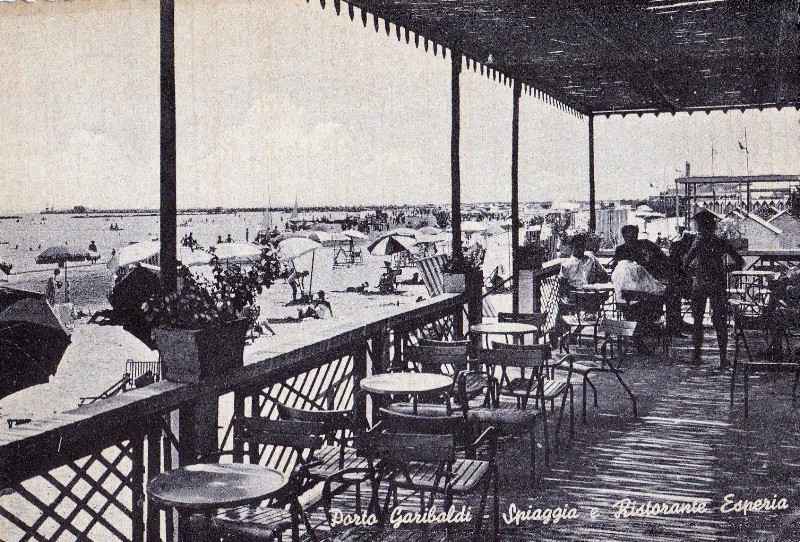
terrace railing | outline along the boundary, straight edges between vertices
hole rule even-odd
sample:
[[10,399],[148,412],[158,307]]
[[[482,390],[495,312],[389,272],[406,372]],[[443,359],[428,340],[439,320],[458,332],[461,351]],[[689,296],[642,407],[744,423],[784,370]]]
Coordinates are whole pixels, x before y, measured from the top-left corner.
[[[467,295],[446,295],[418,303],[410,311],[398,308],[383,318],[322,330],[321,335],[302,344],[276,337],[268,345],[269,352],[246,352],[248,365],[237,371],[193,385],[162,381],[46,419],[36,420],[0,433],[0,532],[4,541],[102,540],[107,541],[174,541],[187,527],[185,518],[159,508],[146,497],[145,484],[160,472],[196,462],[199,456],[222,447],[233,449],[232,416],[258,414],[276,419],[278,402],[308,409],[351,408],[358,382],[365,375],[386,370],[405,347],[422,337],[449,338],[462,336]],[[251,459],[280,469],[295,459],[283,449],[272,448]],[[234,461],[243,461],[245,450],[234,450]]]

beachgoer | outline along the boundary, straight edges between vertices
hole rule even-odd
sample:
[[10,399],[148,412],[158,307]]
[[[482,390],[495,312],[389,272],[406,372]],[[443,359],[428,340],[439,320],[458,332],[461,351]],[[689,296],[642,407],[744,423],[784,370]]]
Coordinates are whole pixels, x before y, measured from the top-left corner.
[[325,299],[325,291],[319,291],[317,300],[315,300],[313,306],[309,307],[304,311],[302,309],[298,309],[298,320],[305,318],[325,319],[333,317],[331,303]]
[[225,241],[227,243],[232,243],[233,241],[233,240],[230,233],[229,233]]
[[56,292],[62,287],[62,283],[58,280],[60,273],[60,269],[56,268],[54,271],[53,276],[49,277],[46,288],[46,297],[50,304],[54,305],[56,301]]
[[691,325],[682,320],[681,311],[682,299],[691,299],[691,280],[683,266],[683,259],[691,247],[695,236],[688,232],[684,226],[678,226],[677,229],[679,237],[670,244],[669,258],[671,275],[669,282],[671,286],[666,293],[666,327],[675,336],[683,336],[683,331],[688,331]]
[[92,240],[89,245],[88,250],[92,252],[98,252],[97,246],[94,240]]
[[246,228],[245,236],[246,242],[249,242],[249,228]]
[[638,239],[639,229],[637,225],[627,225],[622,227],[621,232],[624,242],[615,249],[614,261],[614,265],[620,261],[625,260],[636,262],[647,270],[654,278],[662,280],[667,277],[669,269],[669,262],[668,258],[655,242],[644,239]]
[[221,235],[219,235],[217,240],[217,244],[219,244],[223,243],[223,240]]
[[292,290],[292,302],[296,302],[297,300],[298,287],[300,279],[297,269],[293,266],[291,273],[287,276],[287,281]]
[[571,242],[572,248],[572,255],[562,265],[559,276],[560,282],[574,288],[579,288],[589,284],[605,282],[608,280],[608,275],[594,254],[590,252],[586,253],[586,237],[582,235],[576,235]]
[[717,335],[721,370],[727,368],[727,329],[726,256],[730,257],[737,268],[741,269],[744,265],[744,260],[728,241],[716,236],[716,216],[704,208],[694,216],[698,232],[697,236],[684,259],[684,265],[688,267],[692,280],[691,309],[694,322],[693,338],[694,348],[694,364],[702,364],[701,351],[703,339],[703,321],[707,301],[711,301],[712,323]]

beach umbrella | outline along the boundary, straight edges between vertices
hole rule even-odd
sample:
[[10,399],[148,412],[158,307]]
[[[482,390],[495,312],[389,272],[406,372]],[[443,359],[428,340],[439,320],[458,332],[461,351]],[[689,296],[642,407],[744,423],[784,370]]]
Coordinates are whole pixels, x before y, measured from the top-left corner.
[[151,336],[152,328],[152,323],[148,321],[142,308],[143,304],[161,293],[161,281],[158,268],[154,269],[144,264],[135,268],[115,285],[108,297],[112,310],[110,317],[111,325],[121,325],[123,329],[127,331],[140,340],[152,350],[157,348]]
[[335,232],[329,235],[331,235],[331,240],[335,242],[347,242],[354,238],[352,238],[346,235],[345,235],[341,232]]
[[146,261],[158,255],[160,251],[160,242],[147,241],[143,242],[135,243],[119,248],[112,259],[107,265],[111,269],[122,267],[136,263]]
[[262,248],[256,245],[245,243],[221,243],[214,246],[210,249],[213,255],[212,258],[215,257],[221,261],[236,262],[256,261],[260,259],[262,252]]
[[382,237],[395,236],[399,236],[416,237],[417,234],[417,230],[405,227],[397,228],[396,229],[390,230],[382,235]]
[[50,376],[54,375],[64,353],[70,342],[70,335],[56,315],[43,294],[14,288],[0,287],[0,398],[37,384],[47,383]]
[[67,262],[73,262],[86,261],[89,252],[71,248],[65,245],[50,246],[36,257],[36,264],[56,264],[63,265],[64,269],[64,296],[65,302],[69,302],[68,287]]
[[406,236],[387,236],[379,238],[368,247],[368,251],[373,255],[380,256],[389,256],[393,254],[411,250],[415,244],[415,240]]
[[349,237],[347,238],[355,239],[359,239],[363,240],[368,238],[365,234],[359,231],[351,229],[349,229],[342,232],[343,235]]
[[188,267],[193,266],[209,264],[213,258],[211,253],[201,249],[192,249],[188,247],[178,247],[177,260],[183,265]]
[[325,231],[313,231],[308,235],[308,239],[315,241],[319,243],[331,242],[333,238],[331,234]]
[[474,233],[486,231],[488,227],[484,222],[470,221],[466,221],[461,223],[461,231],[464,233]]
[[281,261],[285,262],[290,261],[294,262],[294,260],[310,252],[312,253],[311,274],[309,281],[309,291],[313,283],[313,274],[315,253],[316,249],[320,248],[322,244],[307,238],[291,238],[280,242],[278,245],[279,257]]
[[280,243],[286,239],[303,238],[308,238],[309,232],[286,232],[278,235],[271,239],[275,243]]
[[321,244],[305,237],[299,237],[282,240],[278,245],[280,260],[285,262],[292,261],[301,256],[314,251],[319,248]]
[[431,226],[427,226],[419,229],[418,233],[429,236],[435,236],[440,234],[444,231],[439,228]]

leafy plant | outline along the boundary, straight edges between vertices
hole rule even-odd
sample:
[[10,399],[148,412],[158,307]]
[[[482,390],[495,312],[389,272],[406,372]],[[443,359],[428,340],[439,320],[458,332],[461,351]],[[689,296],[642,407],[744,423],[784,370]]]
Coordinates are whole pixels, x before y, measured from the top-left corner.
[[732,239],[742,239],[744,235],[740,228],[738,221],[727,218],[719,221],[717,228],[717,235],[722,238],[731,240]]
[[274,253],[266,248],[261,259],[250,269],[245,269],[236,264],[223,265],[217,261],[213,266],[211,279],[194,275],[184,266],[178,267],[178,288],[176,292],[163,292],[151,298],[142,308],[148,321],[156,327],[163,327],[181,329],[199,329],[232,322],[244,318],[254,325],[261,311],[256,303],[257,295],[272,285],[279,272],[280,265]]
[[473,271],[481,270],[486,252],[485,248],[479,244],[475,244],[466,249],[461,258],[453,258],[446,261],[442,266],[443,272],[455,274],[467,273]]

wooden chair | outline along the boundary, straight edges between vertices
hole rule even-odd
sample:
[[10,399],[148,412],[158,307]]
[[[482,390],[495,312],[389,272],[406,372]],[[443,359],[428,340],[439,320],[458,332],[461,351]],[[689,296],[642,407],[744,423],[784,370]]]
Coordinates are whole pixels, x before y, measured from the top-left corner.
[[[459,403],[464,400],[468,401],[482,394],[491,384],[490,377],[487,373],[474,369],[470,369],[469,362],[469,353],[472,348],[470,341],[466,340],[448,342],[422,339],[417,346],[410,346],[405,349],[406,362],[421,372],[438,373],[450,375],[454,380],[454,387],[450,395]],[[466,394],[461,397],[455,384],[461,374],[465,374],[466,382]]]
[[[593,391],[594,406],[597,407],[597,389],[590,379],[591,374],[607,372],[614,375],[632,400],[634,418],[638,417],[637,402],[636,397],[621,377],[623,371],[617,365],[614,359],[614,348],[616,343],[619,360],[623,359],[626,353],[627,341],[634,336],[637,323],[628,321],[604,319],[598,327],[599,332],[604,338],[600,350],[600,356],[596,355],[589,359],[576,360],[572,366],[571,371],[582,377],[582,419],[585,424],[587,420],[587,386]],[[571,370],[564,367],[561,362],[552,366],[558,370]],[[562,341],[562,346],[569,353],[569,340]]]
[[[299,541],[299,524],[301,520],[310,539],[316,541],[316,537],[308,517],[299,502],[299,495],[310,486],[309,469],[318,463],[313,454],[321,445],[325,424],[305,421],[280,421],[257,417],[237,417],[232,421],[234,429],[234,450],[241,449],[246,445],[251,453],[263,446],[281,446],[291,449],[296,455],[296,464],[289,476],[289,482],[284,489],[272,498],[269,506],[246,505],[220,510],[210,521],[211,530],[224,540],[253,542],[268,540],[280,540],[281,534],[291,528],[293,541]],[[236,451],[220,451],[215,456],[234,455]],[[193,523],[204,520],[204,518],[193,517]],[[257,452],[245,455],[258,456]]]
[[[382,516],[385,520],[392,496],[397,506],[397,489],[408,489],[420,493],[420,512],[432,506],[436,494],[442,494],[444,498],[443,509],[448,510],[456,495],[467,495],[482,486],[480,504],[477,512],[473,541],[481,540],[481,527],[490,485],[493,491],[493,539],[497,541],[499,526],[499,509],[498,480],[496,460],[497,438],[494,428],[490,427],[473,442],[461,447],[456,439],[465,431],[465,422],[462,416],[438,417],[428,417],[408,415],[385,410],[382,414],[383,431],[365,434],[361,441],[361,447],[370,462],[381,461],[381,468],[376,470],[380,481],[389,482]],[[473,459],[481,446],[488,446],[487,460]],[[425,501],[426,491],[430,496],[427,507]]]
[[[307,475],[311,481],[326,483],[322,499],[324,511],[330,523],[331,517],[330,513],[332,498],[355,485],[356,512],[361,515],[361,484],[370,479],[368,465],[366,459],[358,454],[356,448],[352,446],[355,436],[366,428],[366,420],[354,410],[301,410],[278,403],[277,408],[281,419],[308,422],[320,425],[322,432],[318,434],[324,439],[322,445],[313,452],[314,462],[308,466]],[[359,403],[358,396],[354,402]]]
[[569,336],[580,345],[583,330],[591,327],[594,350],[597,353],[599,325],[602,320],[603,304],[610,294],[604,292],[586,291],[571,289],[560,296],[559,310],[561,314],[561,320],[567,327]]

